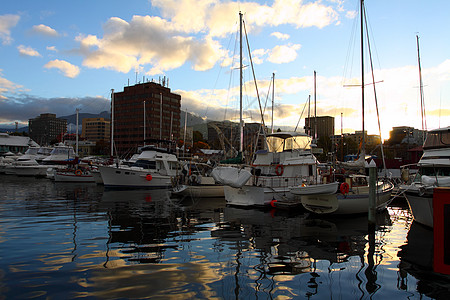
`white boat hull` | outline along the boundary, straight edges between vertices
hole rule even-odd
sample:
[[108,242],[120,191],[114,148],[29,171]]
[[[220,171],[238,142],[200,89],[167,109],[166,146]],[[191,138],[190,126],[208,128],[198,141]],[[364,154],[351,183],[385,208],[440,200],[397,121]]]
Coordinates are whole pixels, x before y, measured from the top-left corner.
[[94,183],[96,182],[93,174],[90,173],[77,175],[73,171],[67,172],[61,171],[63,172],[56,171],[54,177],[54,181],[57,182],[79,182],[90,183]]
[[412,214],[415,221],[423,225],[433,228],[433,194],[429,194],[419,195],[418,190],[406,191],[405,195]]
[[[358,189],[356,188],[345,195],[338,193],[330,195],[301,195],[301,202],[305,209],[317,214],[357,214],[368,213],[369,209],[369,200],[368,187]],[[378,192],[376,196],[376,209],[379,210],[385,209],[390,202],[393,185],[392,187],[382,192]]]
[[224,197],[224,187],[218,184],[216,185],[199,185],[195,186],[191,185],[180,185],[173,188],[172,193],[178,195],[186,196],[190,196],[193,198],[217,198]]
[[46,175],[47,166],[33,166],[25,167],[26,166],[22,167],[15,168],[15,174],[19,176],[30,176],[41,177],[45,177]]
[[300,202],[300,196],[295,195],[290,192],[288,187],[279,187],[275,188],[263,187],[246,185],[240,188],[235,188],[227,186],[224,187],[224,191],[225,197],[227,204],[237,206],[265,206],[274,205],[275,200],[277,202],[289,203],[292,202]]
[[304,195],[325,194],[332,194],[336,193],[339,186],[339,182],[332,182],[334,183],[323,184],[311,185],[292,187],[290,188],[290,192],[297,195]]
[[[127,187],[150,188],[166,188],[172,186],[171,177],[167,175],[161,175],[144,169],[130,168],[122,168],[103,166],[99,168],[104,185],[108,187]],[[148,175],[151,175],[151,180],[150,178]]]

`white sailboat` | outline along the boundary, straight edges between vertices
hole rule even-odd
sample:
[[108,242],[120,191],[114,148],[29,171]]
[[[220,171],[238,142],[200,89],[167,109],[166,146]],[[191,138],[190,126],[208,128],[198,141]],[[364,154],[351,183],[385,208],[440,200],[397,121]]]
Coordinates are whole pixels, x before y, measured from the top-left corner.
[[[300,197],[290,192],[290,187],[297,186],[304,182],[311,182],[317,172],[317,160],[311,150],[311,138],[304,133],[292,132],[277,132],[266,135],[266,149],[255,152],[255,160],[251,165],[219,166],[213,169],[212,175],[217,182],[224,185],[224,193],[227,204],[239,206],[263,206],[280,204],[299,204]],[[240,38],[241,42],[240,53],[240,153],[243,153],[243,129],[242,106],[242,28],[243,20],[240,12]]]
[[217,198],[224,197],[224,189],[223,185],[216,183],[215,179],[211,176],[212,166],[205,163],[195,162],[189,161],[184,164],[182,174],[175,177],[174,187],[172,189],[172,195],[189,196],[193,198]]
[[[301,204],[309,211],[319,214],[348,214],[367,213],[369,209],[369,191],[368,176],[355,174],[348,176],[341,181],[338,192],[332,193],[312,193],[301,195]],[[360,0],[361,29],[361,86],[362,92],[361,96],[362,104],[362,148],[359,159],[353,162],[345,164],[341,162],[341,167],[352,169],[364,169],[366,164],[365,157],[364,110],[364,89],[365,85],[364,78],[364,21],[365,13],[363,0]],[[389,181],[380,181],[376,182],[376,206],[377,210],[385,209],[389,202],[394,185]],[[297,186],[296,190],[300,190]]]

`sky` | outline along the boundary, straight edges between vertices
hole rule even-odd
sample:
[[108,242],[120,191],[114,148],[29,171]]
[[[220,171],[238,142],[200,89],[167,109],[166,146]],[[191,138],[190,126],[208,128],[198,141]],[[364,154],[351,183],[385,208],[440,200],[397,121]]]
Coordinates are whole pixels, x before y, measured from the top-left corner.
[[[49,112],[61,116],[74,114],[77,109],[85,113],[97,113],[109,110],[111,89],[121,92],[125,86],[150,81],[160,82],[164,78],[171,91],[181,95],[181,108],[204,118],[214,120],[239,120],[239,11],[243,14],[245,32],[244,36],[243,107],[245,122],[260,122],[262,109],[265,124],[270,127],[273,111],[274,128],[296,128],[303,130],[305,116],[335,116],[335,132],[351,133],[362,129],[362,115],[359,0],[300,0],[246,1],[195,0],[71,1],[49,0],[44,1],[23,0],[3,2],[0,11],[0,127],[17,123],[26,127],[29,119]],[[422,129],[420,86],[417,39],[418,35],[427,129],[450,126],[450,17],[450,2],[443,0],[426,1],[414,0],[407,1],[365,0],[365,6],[368,34],[364,48],[365,106],[365,128],[369,134],[379,134],[379,121],[382,138],[386,140],[392,127],[407,126]],[[372,73],[367,40],[369,41],[373,68]],[[276,79],[273,90],[272,73]]]

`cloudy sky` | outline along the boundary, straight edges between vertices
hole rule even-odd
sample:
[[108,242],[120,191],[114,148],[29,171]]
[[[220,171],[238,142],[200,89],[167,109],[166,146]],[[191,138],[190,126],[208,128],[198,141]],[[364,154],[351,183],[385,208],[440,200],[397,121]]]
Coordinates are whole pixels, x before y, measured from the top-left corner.
[[[66,1],[52,0],[42,1],[23,0],[3,2],[0,16],[0,125],[19,123],[23,125],[41,113],[50,112],[60,116],[74,114],[77,107],[86,114],[109,110],[110,90],[121,91],[125,85],[167,77],[169,88],[182,96],[182,109],[206,118],[218,120],[237,118],[239,86],[238,60],[239,48],[238,35],[240,10],[243,14],[248,41],[244,46],[244,122],[258,122],[262,120],[251,65],[252,61],[260,100],[267,126],[271,125],[272,97],[271,77],[275,73],[274,126],[303,126],[308,112],[307,99],[311,95],[310,113],[314,111],[314,97],[317,105],[317,114],[334,116],[336,131],[353,132],[361,129],[361,77],[359,38],[359,4],[357,0],[293,0],[239,1],[201,0]],[[410,126],[422,129],[416,34],[419,38],[427,129],[450,126],[450,38],[448,34],[450,2],[442,0],[430,1],[413,0],[409,1],[366,0],[365,4],[382,136],[386,139],[393,126]],[[378,134],[378,128],[370,64],[367,56],[365,60],[366,106],[366,128],[370,134]],[[314,93],[314,70],[316,74],[316,88]]]

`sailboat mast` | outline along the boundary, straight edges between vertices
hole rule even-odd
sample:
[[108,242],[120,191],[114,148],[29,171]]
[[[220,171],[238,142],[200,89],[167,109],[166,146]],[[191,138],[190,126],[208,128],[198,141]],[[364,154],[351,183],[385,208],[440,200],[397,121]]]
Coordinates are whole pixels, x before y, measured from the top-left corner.
[[111,158],[114,157],[114,150],[113,152],[114,146],[114,89],[111,89],[111,132],[110,143],[111,141],[110,148],[111,148],[110,151]]
[[76,111],[76,153],[75,153],[78,158],[79,137],[78,139],[79,122],[79,108],[77,108]]
[[364,100],[364,89],[365,85],[364,76],[364,27],[364,0],[360,0],[360,7],[361,29],[361,78],[362,84],[361,82],[362,104],[362,150],[366,151],[365,150],[365,122],[364,117],[365,119]]
[[242,22],[243,22],[242,18],[242,14],[243,13],[239,12],[240,24],[240,73],[240,141],[239,150],[242,154],[243,150],[243,140],[244,136],[243,123],[243,99],[242,95],[243,77],[242,70],[243,62],[243,58],[242,37]]
[[275,83],[275,73],[273,73],[273,81],[272,98],[272,114],[271,118],[272,116],[271,125],[272,123],[271,133],[275,132],[274,131],[274,95],[275,85],[274,87]]
[[317,101],[316,92],[316,71],[314,71],[314,139],[316,144],[317,142],[317,106],[316,99]]
[[143,104],[143,139],[144,141],[143,142],[145,147],[146,133],[146,106],[145,108],[146,101],[144,101]]
[[420,87],[420,94],[421,108],[422,128],[423,133],[422,135],[423,139],[423,143],[425,140],[425,134],[424,134],[426,129],[425,112],[425,107],[423,91],[423,85],[421,69],[420,53],[419,46],[419,37],[420,36],[416,35],[417,44],[418,62],[419,73]]

